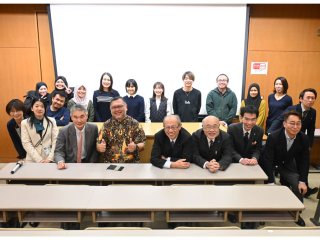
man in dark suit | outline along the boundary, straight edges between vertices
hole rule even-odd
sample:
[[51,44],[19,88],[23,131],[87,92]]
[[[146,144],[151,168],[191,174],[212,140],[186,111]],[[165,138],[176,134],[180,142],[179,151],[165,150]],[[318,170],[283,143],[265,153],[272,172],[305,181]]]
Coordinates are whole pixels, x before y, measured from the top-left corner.
[[[300,113],[302,117],[302,125],[301,130],[304,134],[305,132],[309,138],[309,144],[311,149],[314,140],[314,136],[316,119],[316,111],[313,107],[314,104],[317,97],[317,92],[315,89],[311,88],[306,88],[308,89],[305,89],[300,93],[299,98],[300,103],[299,104],[288,107],[285,111],[286,112],[294,110]],[[282,127],[283,117],[283,115],[280,115],[272,124],[270,128],[269,127],[269,132],[272,132]],[[303,196],[306,198],[313,194],[317,193],[318,192],[318,188],[317,187],[313,188],[309,188],[308,183],[307,181],[307,183],[308,189],[306,194]]]
[[83,163],[81,162],[89,163],[98,162],[98,155],[96,149],[96,142],[98,135],[98,129],[96,124],[87,123],[88,115],[87,110],[84,106],[80,105],[76,105],[71,108],[71,118],[73,122],[66,126],[60,129],[57,139],[54,157],[55,161],[58,165],[58,169],[63,169],[67,167],[65,163]]
[[169,115],[164,118],[163,123],[164,128],[155,134],[155,136],[151,154],[151,158],[150,162],[155,166],[161,168],[189,168],[192,157],[192,141],[190,133],[185,129],[181,125],[181,121],[179,115]]
[[202,168],[207,169],[211,172],[216,172],[219,170],[225,170],[229,166],[232,161],[232,141],[228,133],[224,132],[219,129],[220,125],[218,117],[213,116],[208,116],[202,120],[202,124],[203,128],[198,130],[192,134],[192,138],[194,143],[194,147],[193,162]]
[[233,124],[229,126],[227,131],[231,137],[233,144],[233,152],[232,154],[233,162],[238,163],[245,165],[257,165],[260,158],[262,143],[263,133],[263,129],[256,125],[257,117],[259,113],[257,109],[253,106],[246,106],[240,108],[240,114],[242,122]]
[[[309,169],[309,139],[302,131],[301,133],[302,119],[300,113],[293,111],[288,111],[284,116],[283,128],[276,131],[270,134],[267,139],[264,157],[264,163],[266,168],[266,172],[268,176],[268,183],[274,184],[273,168],[275,163],[279,167],[280,179],[280,183],[289,187],[302,203],[303,201],[303,196],[307,191],[307,185],[306,185]],[[301,226],[306,226],[304,221],[299,215],[299,219],[296,223]]]

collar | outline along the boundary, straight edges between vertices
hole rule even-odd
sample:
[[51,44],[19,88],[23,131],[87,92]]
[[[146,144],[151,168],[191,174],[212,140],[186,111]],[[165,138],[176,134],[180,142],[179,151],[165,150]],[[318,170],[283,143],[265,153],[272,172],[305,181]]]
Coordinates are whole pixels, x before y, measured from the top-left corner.
[[210,140],[211,141],[215,142],[215,139],[210,139],[207,137],[208,144],[210,144]]
[[302,113],[305,111],[309,111],[311,109],[308,109],[304,108],[303,104],[301,102],[300,106],[301,104]]
[[136,94],[132,95],[127,94],[128,98],[133,97],[134,98],[138,95],[135,93]]
[[86,126],[85,124],[82,130],[79,130],[75,125],[74,127],[76,131],[77,134],[81,134],[84,133]]
[[252,129],[249,131],[247,131],[245,130],[243,125],[242,123],[243,135],[244,136],[246,132],[248,132],[249,136],[250,136]]
[[294,138],[289,138],[291,137],[287,134],[286,130],[284,131],[286,139],[289,140],[295,140],[296,139],[296,135]]

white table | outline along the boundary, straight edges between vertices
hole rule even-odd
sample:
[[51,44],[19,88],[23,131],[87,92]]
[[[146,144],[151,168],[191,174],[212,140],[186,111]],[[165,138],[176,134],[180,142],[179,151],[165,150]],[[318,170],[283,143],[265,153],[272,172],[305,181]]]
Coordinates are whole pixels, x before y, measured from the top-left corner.
[[2,214],[0,221],[7,222],[9,212],[17,213],[20,222],[80,222],[84,213],[91,214],[93,222],[153,222],[155,212],[166,212],[166,222],[227,222],[227,212],[235,212],[240,222],[275,221],[296,221],[300,211],[305,207],[287,187],[281,186],[254,185],[220,186],[199,185],[195,186],[144,186],[73,186],[67,185],[41,186],[4,185],[0,187],[0,210]]
[[148,163],[142,164],[132,163],[134,164],[118,164],[124,167],[123,171],[105,170],[111,164],[101,163],[94,163],[68,164],[68,168],[63,170],[58,170],[56,164],[30,163],[25,164],[14,174],[10,173],[16,163],[9,163],[0,170],[0,180],[13,181],[45,181],[50,183],[65,182],[95,182],[99,185],[118,183],[130,182],[134,183],[139,182],[150,183],[154,185],[163,185],[173,183],[185,183],[190,182],[218,184],[221,183],[263,183],[264,180],[267,180],[267,176],[259,166],[246,166],[239,164],[231,164],[227,170],[214,173],[210,173],[207,169],[203,169],[193,164],[187,169],[162,169],[155,167]]

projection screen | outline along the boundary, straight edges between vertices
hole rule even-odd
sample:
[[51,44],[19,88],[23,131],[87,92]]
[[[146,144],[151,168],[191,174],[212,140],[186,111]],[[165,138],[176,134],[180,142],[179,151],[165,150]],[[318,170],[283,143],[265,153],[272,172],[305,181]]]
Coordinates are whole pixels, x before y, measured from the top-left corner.
[[62,75],[66,77],[71,87],[83,82],[87,87],[90,98],[92,98],[93,91],[99,88],[100,77],[103,72],[110,72],[114,80],[113,88],[119,91],[121,97],[126,94],[124,85],[128,79],[133,78],[138,82],[138,94],[144,97],[145,101],[152,96],[152,85],[158,81],[163,82],[165,86],[165,95],[172,101],[174,91],[183,86],[182,75],[185,71],[192,71],[195,75],[194,87],[202,92],[202,103],[201,114],[206,114],[205,103],[208,92],[216,87],[216,78],[218,74],[225,73],[230,77],[229,87],[236,93],[239,107],[241,99],[245,58],[246,32],[247,21],[246,16],[247,9],[246,5],[207,5],[160,4],[156,5],[134,4],[73,5],[59,4],[50,4],[50,12],[54,52],[57,75]]

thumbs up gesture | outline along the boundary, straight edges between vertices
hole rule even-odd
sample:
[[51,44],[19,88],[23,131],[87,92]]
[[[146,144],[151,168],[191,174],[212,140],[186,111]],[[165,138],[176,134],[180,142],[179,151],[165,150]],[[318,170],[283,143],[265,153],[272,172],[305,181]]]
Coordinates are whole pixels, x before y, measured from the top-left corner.
[[97,142],[96,147],[98,152],[102,153],[106,151],[106,143],[104,139],[102,139],[102,140]]
[[134,152],[136,150],[137,146],[137,144],[135,144],[132,140],[132,138],[130,138],[130,141],[128,145],[128,151],[130,152]]

